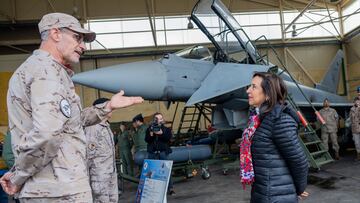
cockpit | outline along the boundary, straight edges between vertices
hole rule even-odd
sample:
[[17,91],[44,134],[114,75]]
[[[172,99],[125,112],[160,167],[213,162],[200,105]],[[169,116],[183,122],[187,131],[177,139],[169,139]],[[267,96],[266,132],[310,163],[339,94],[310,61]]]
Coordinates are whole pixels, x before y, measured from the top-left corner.
[[205,0],[203,1],[199,1],[192,11],[191,18],[214,45],[216,49],[213,55],[214,62],[227,62],[244,63],[255,64],[260,57],[250,39],[236,20],[221,1],[215,0]]

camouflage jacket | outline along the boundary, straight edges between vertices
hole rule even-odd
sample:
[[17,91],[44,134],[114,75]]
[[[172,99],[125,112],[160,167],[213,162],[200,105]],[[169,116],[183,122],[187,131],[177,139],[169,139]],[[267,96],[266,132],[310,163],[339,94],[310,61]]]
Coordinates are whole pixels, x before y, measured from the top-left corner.
[[89,171],[90,181],[92,192],[94,202],[108,203],[112,202],[117,203],[118,201],[118,194],[117,175],[115,161],[115,154],[114,137],[109,125],[106,121],[96,125],[90,126],[85,128],[85,132],[87,143],[87,158]]
[[327,124],[323,125],[321,130],[324,132],[337,132],[338,130],[338,121],[339,117],[335,109],[328,107],[330,108],[322,108],[319,112],[324,119],[326,123]]
[[350,111],[351,126],[352,132],[352,133],[356,133],[359,134],[360,132],[360,107],[357,107],[353,106]]
[[86,164],[86,142],[83,127],[98,123],[108,113],[104,108],[106,104],[102,104],[82,110],[79,96],[75,92],[75,88],[71,79],[73,72],[56,61],[48,52],[41,50],[36,50],[14,73],[9,82],[7,101],[9,120],[9,125],[12,136],[12,147],[15,158],[15,165],[11,170],[14,174],[11,178],[11,182],[17,185],[23,185],[18,197],[59,197],[92,190],[89,185]]

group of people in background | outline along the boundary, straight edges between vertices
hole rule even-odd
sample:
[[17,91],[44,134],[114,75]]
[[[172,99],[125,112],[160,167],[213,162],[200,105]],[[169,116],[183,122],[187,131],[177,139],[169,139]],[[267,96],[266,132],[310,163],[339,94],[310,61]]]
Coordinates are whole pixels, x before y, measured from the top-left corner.
[[357,97],[355,97],[353,106],[350,111],[350,115],[351,127],[352,134],[355,146],[356,152],[357,152],[357,156],[356,160],[359,161],[360,161],[360,85],[357,89]]
[[[87,146],[87,158],[90,184],[92,191],[93,201],[97,203],[108,202],[118,202],[119,191],[118,188],[118,174],[117,170],[122,170],[121,172],[134,177],[134,155],[138,152],[143,151],[147,151],[149,159],[167,160],[167,156],[172,152],[169,144],[172,135],[171,129],[165,126],[165,121],[161,113],[155,113],[153,117],[153,121],[148,125],[144,123],[144,117],[140,114],[136,115],[132,120],[132,129],[130,128],[129,123],[123,122],[119,124],[119,133],[114,135],[109,123],[108,119],[112,117],[110,112],[100,123],[92,126],[85,127],[85,131]],[[110,99],[104,98],[100,98],[93,102],[94,106],[108,101]],[[115,160],[117,151],[121,161],[120,168],[117,169]],[[168,191],[171,196],[175,193],[170,178]],[[140,165],[137,171],[137,178],[140,174],[142,165]],[[118,150],[115,150],[117,146]]]
[[[142,151],[146,151],[148,155],[147,156],[149,159],[166,160],[168,159],[168,155],[172,152],[170,146],[170,141],[172,137],[172,133],[171,129],[165,126],[165,121],[163,115],[160,113],[155,113],[153,116],[153,119],[149,124],[145,124],[142,114],[136,115],[132,120],[132,130],[124,123],[120,123],[120,131],[117,137],[117,145],[119,150],[119,154],[121,159],[122,172],[127,175],[134,176],[134,166],[133,168],[134,158],[136,153]],[[174,193],[172,181],[170,178],[168,189],[169,194],[173,195]],[[136,176],[140,176],[140,172],[142,166],[140,165]]]
[[[334,155],[336,160],[340,160],[339,150],[340,148],[338,142],[338,135],[337,135],[339,127],[339,116],[336,110],[330,107],[330,101],[326,98],[323,103],[323,108],[319,112],[324,120],[325,124],[321,126],[321,137],[325,150],[329,151],[329,136],[332,146],[333,151],[334,149]],[[356,153],[356,161],[360,161],[360,87],[357,87],[357,93],[358,95],[354,98],[353,105],[350,110],[349,115],[348,122],[346,121],[351,129],[352,137],[355,145]]]

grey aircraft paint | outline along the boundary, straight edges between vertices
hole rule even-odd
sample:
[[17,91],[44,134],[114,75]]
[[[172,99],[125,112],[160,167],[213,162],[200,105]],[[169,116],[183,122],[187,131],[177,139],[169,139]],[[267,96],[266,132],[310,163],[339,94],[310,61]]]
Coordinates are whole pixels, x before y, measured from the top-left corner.
[[[246,34],[221,1],[217,0],[200,0],[193,9],[191,18],[216,47],[215,54],[204,57],[203,53],[209,52],[207,48],[199,46],[187,50],[187,56],[182,54],[168,54],[159,60],[138,62],[116,65],[77,74],[71,79],[76,83],[114,93],[122,89],[129,96],[141,96],[146,100],[169,101],[183,101],[190,105],[201,102],[217,104],[213,110],[212,121],[215,128],[226,129],[243,128],[246,124],[248,107],[246,88],[250,83],[253,73],[259,71],[267,71],[275,65],[264,61],[258,65],[259,55],[256,51],[255,46],[251,43]],[[328,98],[332,106],[348,110],[352,104],[347,99],[336,94],[339,78],[339,71],[342,64],[343,52],[339,50],[323,80],[314,87],[309,87],[299,84],[299,86],[315,107],[322,107],[324,98]],[[278,68],[278,72],[285,82],[289,93],[299,107],[307,108],[311,106],[289,75]],[[208,16],[218,18],[220,25],[218,32],[214,33],[214,29],[208,29],[206,25]],[[241,59],[231,57],[233,53],[240,53]],[[225,40],[229,36],[233,41],[229,42]]]

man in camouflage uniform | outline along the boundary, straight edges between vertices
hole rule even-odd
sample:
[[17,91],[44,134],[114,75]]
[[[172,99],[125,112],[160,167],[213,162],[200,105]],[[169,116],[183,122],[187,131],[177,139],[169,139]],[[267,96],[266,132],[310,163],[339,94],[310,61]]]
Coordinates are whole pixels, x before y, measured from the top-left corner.
[[[117,176],[115,160],[115,153],[114,136],[110,128],[108,120],[111,116],[110,112],[99,124],[91,126],[85,128],[85,133],[87,144],[87,156],[90,180],[90,185],[92,190],[93,202],[96,203],[118,203],[118,197]],[[104,98],[100,98],[94,101],[93,106],[107,102],[110,99]]]
[[327,98],[326,100],[325,98],[323,105],[323,107],[319,112],[325,121],[325,126],[324,124],[321,128],[321,138],[325,147],[325,150],[328,150],[328,141],[330,135],[332,146],[335,152],[335,159],[339,160],[339,147],[337,139],[338,123],[339,117],[335,109],[331,108],[330,107],[330,103]]
[[78,63],[80,56],[85,50],[84,42],[92,42],[95,38],[95,33],[82,28],[78,20],[70,15],[59,13],[52,13],[44,16],[38,25],[41,36],[41,42],[40,49],[36,50],[14,73],[10,80],[7,98],[7,103],[9,118],[9,126],[12,136],[12,143],[15,159],[15,163],[11,170],[0,179],[4,191],[11,195],[16,194],[22,202],[92,202],[91,190],[86,165],[86,142],[83,127],[98,123],[109,113],[115,109],[143,102],[141,97],[124,97],[122,91],[112,97],[111,101],[82,110],[79,96],[75,92],[75,88],[71,78],[73,71],[64,65]]
[[122,166],[124,174],[126,174],[131,176],[135,175],[133,173],[132,161],[131,150],[130,136],[129,132],[126,128],[125,124],[121,123],[123,124],[120,124],[120,131],[117,138],[118,142],[119,154],[122,161]]
[[354,106],[351,108],[350,112],[351,126],[353,138],[355,145],[356,150],[357,152],[357,156],[356,160],[359,161],[360,161],[360,98],[355,98],[354,102]]

